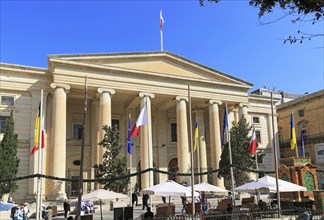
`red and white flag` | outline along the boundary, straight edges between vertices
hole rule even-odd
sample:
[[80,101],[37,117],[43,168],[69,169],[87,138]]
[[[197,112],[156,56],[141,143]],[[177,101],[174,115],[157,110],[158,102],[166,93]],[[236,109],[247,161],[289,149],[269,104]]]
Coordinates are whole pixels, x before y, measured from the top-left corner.
[[249,149],[250,154],[251,152],[251,156],[255,156],[254,155],[256,152],[257,144],[255,130],[254,128],[252,133]]
[[160,12],[160,30],[162,31],[164,23],[164,20],[162,14],[162,9]]
[[129,137],[138,136],[139,132],[139,127],[143,125],[147,124],[148,120],[147,113],[147,107],[146,103],[145,103],[140,113],[138,119],[137,117],[136,123],[133,128],[129,135]]

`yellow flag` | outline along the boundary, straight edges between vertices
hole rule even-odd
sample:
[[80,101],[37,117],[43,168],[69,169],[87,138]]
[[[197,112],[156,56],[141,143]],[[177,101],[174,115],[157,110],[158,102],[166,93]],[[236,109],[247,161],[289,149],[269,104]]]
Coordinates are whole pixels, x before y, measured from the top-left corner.
[[291,136],[290,134],[291,139],[290,142],[291,150],[295,150],[296,145],[297,141],[296,140],[296,136],[294,124],[294,120],[293,113],[291,113],[291,117],[290,121],[291,127]]
[[197,147],[198,135],[198,119],[196,119],[196,122],[194,136],[194,147],[193,148],[194,152],[197,151]]

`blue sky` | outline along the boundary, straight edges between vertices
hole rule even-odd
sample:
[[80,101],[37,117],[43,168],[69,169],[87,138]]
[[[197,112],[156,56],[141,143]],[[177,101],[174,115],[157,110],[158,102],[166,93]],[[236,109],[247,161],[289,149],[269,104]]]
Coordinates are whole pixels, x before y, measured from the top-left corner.
[[[87,1],[7,1],[1,0],[0,27],[0,61],[9,63],[47,68],[47,55],[56,54],[129,52],[152,51],[160,51],[159,11],[163,9],[163,15],[165,22],[163,34],[164,38],[164,50],[174,53],[254,84],[253,90],[264,86],[278,90],[294,93],[314,92],[324,88],[324,46],[324,39],[320,38],[300,44],[283,44],[282,39],[297,32],[299,25],[293,25],[288,18],[268,25],[260,25],[257,14],[259,10],[250,6],[247,0],[222,0],[217,4],[206,2],[204,7],[200,7],[198,1],[193,0],[187,1]],[[323,33],[323,23],[315,26],[306,24],[301,27],[304,32]],[[279,10],[261,19],[265,22],[274,20],[283,14]]]

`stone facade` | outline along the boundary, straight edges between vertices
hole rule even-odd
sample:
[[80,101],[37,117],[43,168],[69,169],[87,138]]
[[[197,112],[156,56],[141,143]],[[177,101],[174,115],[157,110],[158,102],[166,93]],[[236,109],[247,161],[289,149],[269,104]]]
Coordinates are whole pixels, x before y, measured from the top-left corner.
[[[85,152],[83,178],[94,178],[93,165],[101,162],[103,151],[97,144],[103,135],[101,129],[103,125],[118,124],[120,132],[121,140],[126,147],[127,141],[127,122],[129,114],[133,125],[144,103],[148,105],[148,124],[140,127],[140,136],[133,138],[132,164],[128,164],[132,172],[154,166],[166,171],[172,168],[176,168],[185,173],[189,173],[191,168],[189,149],[190,149],[188,117],[188,112],[192,112],[191,119],[199,118],[199,143],[200,155],[194,154],[194,163],[195,171],[199,167],[202,172],[208,169],[217,170],[221,152],[221,137],[224,107],[227,103],[229,111],[229,125],[243,116],[260,132],[259,149],[267,154],[264,169],[273,170],[273,140],[271,117],[271,99],[260,95],[248,94],[248,90],[252,88],[252,84],[174,54],[167,52],[144,52],[140,53],[87,54],[49,56],[48,69],[1,63],[1,98],[13,97],[14,105],[2,103],[0,107],[2,118],[8,115],[13,109],[16,132],[19,137],[19,149],[18,154],[21,159],[18,177],[37,173],[38,156],[28,156],[34,144],[34,123],[40,100],[40,90],[44,90],[45,131],[46,135],[44,154],[44,174],[57,177],[78,178],[81,147],[80,129],[83,122],[85,76],[87,76],[88,94],[88,110],[86,118],[87,126],[85,137]],[[48,199],[60,199],[76,195],[77,186],[73,183],[46,179],[43,184],[43,194]],[[17,199],[35,198],[37,180],[19,181],[20,189],[13,195]],[[131,180],[133,187],[137,181],[144,188],[171,178],[166,174],[146,174],[139,177],[133,177]],[[225,182],[215,176],[210,177],[206,175],[200,178],[223,188]],[[97,187],[93,184],[84,183],[84,193]],[[188,87],[190,83],[191,111],[188,111]],[[189,179],[178,178],[177,181],[186,181],[190,183]],[[275,135],[277,135],[277,125],[275,120]],[[277,117],[275,107],[273,117]],[[123,154],[128,156],[126,148]]]
[[[294,117],[296,136],[297,142],[298,156],[301,156],[301,130],[303,131],[304,135],[305,157],[311,159],[311,163],[315,165],[318,170],[324,170],[324,90],[320,90],[320,91],[307,95],[277,106],[279,139],[280,143],[280,152],[281,158],[296,157],[296,151],[290,150],[290,116],[293,112]],[[318,172],[317,175],[320,180],[324,180],[324,172]]]

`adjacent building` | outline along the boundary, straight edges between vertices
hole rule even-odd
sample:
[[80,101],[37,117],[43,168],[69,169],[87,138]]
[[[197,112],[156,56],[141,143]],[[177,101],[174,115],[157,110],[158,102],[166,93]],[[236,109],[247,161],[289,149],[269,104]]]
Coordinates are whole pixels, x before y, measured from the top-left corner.
[[[132,172],[153,167],[166,171],[175,169],[182,173],[191,173],[190,150],[190,126],[187,118],[191,117],[193,122],[198,118],[199,140],[199,157],[195,152],[193,165],[197,173],[197,166],[201,172],[218,169],[222,149],[221,140],[224,107],[226,103],[229,110],[229,126],[243,116],[257,129],[258,150],[265,152],[263,169],[273,170],[273,128],[277,136],[277,117],[275,105],[273,114],[271,113],[271,97],[258,94],[248,94],[253,84],[169,52],[143,52],[138,53],[52,55],[48,56],[48,68],[41,68],[4,63],[0,64],[1,100],[0,110],[1,132],[4,128],[6,119],[12,110],[14,114],[15,128],[19,138],[19,147],[18,154],[21,159],[18,176],[24,176],[37,173],[38,156],[29,156],[34,144],[34,124],[40,101],[41,90],[44,91],[43,103],[46,135],[44,153],[44,174],[62,178],[78,178],[80,160],[84,103],[85,77],[87,77],[87,105],[85,145],[85,155],[83,177],[87,179],[94,178],[95,174],[94,165],[102,162],[103,149],[98,144],[103,135],[101,127],[115,125],[119,127],[122,142],[127,146],[127,122],[130,114],[133,125],[143,105],[147,104],[148,123],[140,128],[140,136],[133,138],[132,164],[128,164]],[[43,193],[47,199],[60,199],[77,195],[77,184],[56,180],[46,179],[43,186]],[[141,189],[174,177],[161,173],[146,173],[141,176],[132,178],[132,185],[139,184]],[[14,195],[17,200],[34,199],[37,188],[36,179],[18,181],[20,188]],[[223,187],[225,180],[217,178],[217,174],[201,176],[201,180]],[[84,183],[84,193],[97,187],[93,183]],[[177,181],[186,181],[190,184],[190,178],[178,176]],[[317,123],[319,128],[323,134],[323,123]],[[187,110],[190,97],[191,109]],[[123,155],[128,156],[126,146]],[[280,98],[274,98],[273,102],[278,102]],[[304,113],[308,113],[307,107]]]
[[[304,141],[304,156],[311,159],[312,164],[316,165],[317,169],[323,172],[317,172],[319,183],[324,184],[324,172],[323,174],[324,166],[324,90],[320,90],[320,91],[297,98],[293,100],[277,106],[278,120],[278,128],[280,147],[280,152],[281,158],[286,158],[299,156],[302,157],[301,148],[302,148],[301,133],[303,133]],[[294,118],[297,143],[298,156],[296,151],[290,149],[290,129],[291,127],[290,123],[291,113]]]

